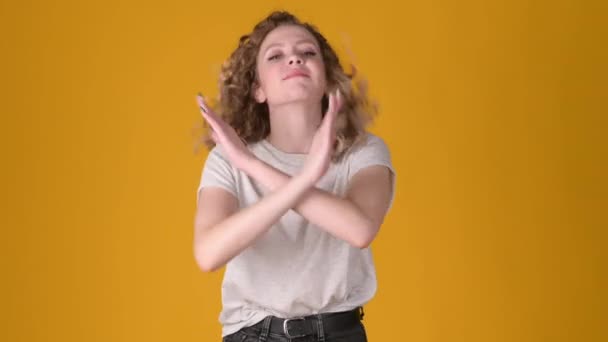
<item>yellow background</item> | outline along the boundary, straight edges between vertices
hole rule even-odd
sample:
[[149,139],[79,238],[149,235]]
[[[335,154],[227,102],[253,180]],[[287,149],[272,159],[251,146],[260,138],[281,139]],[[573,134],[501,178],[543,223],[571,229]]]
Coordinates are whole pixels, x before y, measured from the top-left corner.
[[196,189],[206,152],[193,154],[192,128],[202,122],[193,97],[198,90],[215,96],[219,66],[236,45],[237,39],[273,9],[286,8],[317,25],[342,55],[350,47],[361,72],[369,79],[371,94],[379,101],[381,113],[371,130],[388,142],[398,174],[397,200],[373,246],[379,281],[377,296],[366,308],[365,324],[371,341],[608,341],[607,264],[607,145],[606,1],[382,1],[362,2],[340,1],[110,1],[98,2],[64,1],[5,1],[0,8],[0,45],[2,49],[2,257],[1,341],[220,341],[220,273],[205,274],[198,270],[192,254],[192,229]]

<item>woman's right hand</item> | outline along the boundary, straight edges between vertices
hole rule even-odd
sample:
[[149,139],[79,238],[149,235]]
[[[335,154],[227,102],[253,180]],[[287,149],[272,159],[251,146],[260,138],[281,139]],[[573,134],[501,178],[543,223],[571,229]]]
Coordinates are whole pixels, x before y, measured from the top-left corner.
[[336,136],[335,123],[337,115],[342,105],[342,96],[338,89],[335,93],[330,93],[328,98],[329,102],[327,111],[320,125],[315,134],[311,143],[306,161],[301,172],[301,176],[305,177],[314,185],[327,171],[333,155]]
[[211,137],[216,144],[221,145],[231,164],[236,168],[247,173],[247,169],[253,161],[257,160],[254,154],[248,149],[246,145],[231,126],[214,113],[205,102],[203,97],[199,94],[197,97],[197,102],[200,108],[203,117],[212,129]]

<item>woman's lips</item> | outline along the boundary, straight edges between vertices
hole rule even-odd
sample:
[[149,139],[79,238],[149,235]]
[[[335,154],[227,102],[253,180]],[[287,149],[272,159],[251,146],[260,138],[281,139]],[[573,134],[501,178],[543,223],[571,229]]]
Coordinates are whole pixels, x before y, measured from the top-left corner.
[[289,72],[284,79],[285,80],[295,77],[309,77],[309,75],[303,71],[298,70],[294,70],[294,71]]

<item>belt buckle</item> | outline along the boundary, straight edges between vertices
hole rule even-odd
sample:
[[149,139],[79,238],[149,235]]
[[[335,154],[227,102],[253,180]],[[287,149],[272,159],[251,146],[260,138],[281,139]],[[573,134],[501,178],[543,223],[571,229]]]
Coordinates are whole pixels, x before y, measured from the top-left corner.
[[306,334],[294,335],[292,335],[289,333],[288,324],[289,321],[296,321],[300,320],[304,321],[306,319],[303,317],[297,317],[293,318],[289,318],[284,320],[283,323],[283,331],[286,336],[290,339],[292,339],[306,336]]

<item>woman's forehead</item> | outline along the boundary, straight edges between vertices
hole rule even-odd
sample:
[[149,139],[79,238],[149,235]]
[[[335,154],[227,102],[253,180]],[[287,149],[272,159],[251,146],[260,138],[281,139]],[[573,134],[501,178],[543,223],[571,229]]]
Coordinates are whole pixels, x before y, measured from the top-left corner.
[[262,51],[271,45],[291,44],[298,43],[303,43],[308,42],[318,46],[318,44],[314,36],[305,28],[300,26],[294,25],[283,25],[274,29],[268,33],[261,45],[261,49]]

